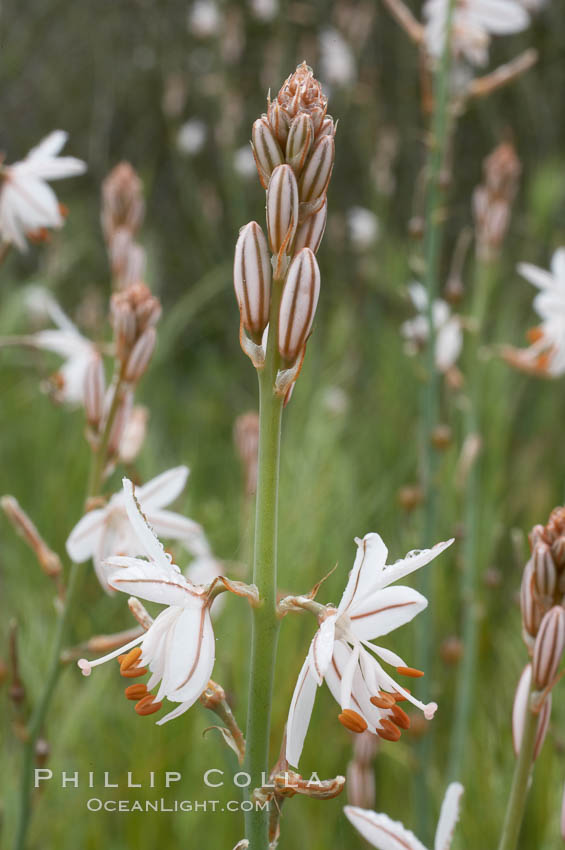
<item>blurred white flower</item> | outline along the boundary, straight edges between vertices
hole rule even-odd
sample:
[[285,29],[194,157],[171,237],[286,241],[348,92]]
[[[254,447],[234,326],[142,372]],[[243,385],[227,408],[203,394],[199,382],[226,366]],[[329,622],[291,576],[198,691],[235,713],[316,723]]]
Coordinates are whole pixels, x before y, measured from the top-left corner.
[[345,86],[350,85],[356,80],[356,67],[354,54],[351,48],[338,30],[329,27],[322,30],[319,37],[320,51],[321,78],[330,85]]
[[278,13],[279,9],[279,5],[278,0],[249,0],[249,4],[252,14],[261,21],[268,22],[274,19]]
[[[343,811],[351,823],[370,844],[379,850],[426,850],[423,844],[408,830],[399,822],[391,820],[387,815],[353,806],[346,806]],[[455,827],[459,818],[460,799],[464,791],[463,785],[455,781],[448,786],[442,805],[434,842],[434,850],[448,850],[451,846]]]
[[149,411],[147,407],[141,405],[137,405],[132,408],[121,436],[119,446],[119,456],[121,461],[125,464],[131,464],[135,459],[139,453],[143,445],[146,434],[149,415]]
[[[103,566],[104,560],[114,555],[135,556],[142,553],[140,540],[129,521],[125,493],[121,490],[112,496],[105,507],[89,511],[84,515],[71,532],[66,544],[68,555],[74,562],[81,563],[92,558],[95,570],[101,584],[107,590],[111,587]],[[136,496],[141,508],[154,529],[161,536],[181,542],[189,549],[205,534],[199,524],[179,514],[163,509],[178,497],[184,488],[189,474],[187,466],[180,466],[164,472],[136,490]]]
[[12,165],[0,166],[0,236],[5,243],[14,243],[22,252],[27,249],[26,237],[45,228],[60,228],[64,221],[56,195],[46,181],[59,179],[79,175],[86,171],[86,163],[73,157],[57,157],[67,139],[67,133],[57,130],[48,135],[41,143],[30,151],[25,159]]
[[429,720],[438,706],[434,703],[424,705],[385,672],[377,657],[396,668],[400,674],[423,675],[409,668],[397,654],[368,641],[387,634],[411,620],[427,606],[427,599],[412,588],[389,585],[430,562],[448,547],[454,540],[437,544],[431,549],[412,552],[391,566],[385,565],[388,551],[380,536],[373,533],[356,540],[358,548],[356,559],[338,608],[327,607],[320,619],[320,626],[313,639],[306,659],[298,677],[289,712],[287,726],[286,758],[293,767],[298,766],[311,716],[317,687],[325,680],[332,694],[343,710],[340,719],[349,728],[347,721],[351,718],[357,727],[354,731],[369,731],[389,740],[397,740],[401,730],[393,723],[399,714],[406,716],[395,704],[396,699],[407,699],[422,710]]
[[376,215],[370,210],[366,208],[358,206],[353,206],[347,212],[347,222],[350,238],[353,245],[360,250],[365,250],[371,247],[377,241],[379,234],[379,221]]
[[[435,357],[437,369],[443,373],[448,372],[455,364],[462,348],[463,338],[460,317],[451,315],[448,303],[439,298],[433,304],[433,321],[435,333]],[[409,294],[418,314],[414,319],[404,322],[401,329],[402,334],[407,342],[407,350],[408,354],[414,354],[424,346],[429,338],[428,303],[427,291],[420,283],[414,283],[409,286]]]
[[565,373],[565,246],[555,251],[551,261],[551,272],[528,263],[518,264],[518,271],[523,277],[540,290],[534,299],[533,304],[535,310],[542,320],[541,324],[529,331],[528,335],[531,345],[526,349],[516,349],[508,348],[505,353],[507,358],[512,364],[524,370],[550,377],[556,377]]
[[[491,35],[506,35],[520,32],[529,25],[529,15],[518,0],[455,0],[455,5],[452,22],[451,49],[456,58],[464,57],[471,65],[484,66],[488,60],[488,51]],[[441,56],[444,43],[449,0],[426,0],[424,8],[426,43],[429,54],[436,58]]]
[[214,0],[195,0],[189,5],[188,18],[188,26],[193,35],[199,38],[207,38],[216,35],[219,31],[221,24],[221,17],[219,9]]
[[177,146],[180,152],[186,155],[191,156],[195,155],[200,152],[204,145],[207,131],[205,123],[199,119],[190,119],[181,126],[177,135]]
[[248,144],[235,151],[233,161],[234,169],[238,175],[245,179],[250,179],[256,175],[256,167],[251,148]]
[[[186,579],[167,553],[149,525],[144,514],[136,502],[132,482],[123,478],[123,506],[136,541],[135,549],[149,559],[120,556],[108,559],[105,565],[112,589],[167,606],[143,635],[111,653],[92,662],[82,658],[78,663],[84,675],[90,675],[92,668],[129,652],[131,662],[122,660],[121,670],[139,675],[148,667],[151,673],[147,686],[135,686],[144,692],[136,706],[139,714],[149,714],[160,709],[163,697],[181,704],[157,722],[159,726],[184,713],[199,697],[205,689],[212,672],[215,658],[215,640],[210,616],[209,601],[206,587],[194,585]],[[155,695],[148,693],[160,683],[160,687]],[[141,652],[135,649],[140,644]]]
[[43,330],[25,338],[25,343],[37,348],[53,352],[63,357],[65,361],[61,368],[50,378],[54,396],[57,400],[74,405],[83,403],[86,372],[91,361],[98,356],[96,347],[91,341],[82,335],[48,290],[40,286],[33,286],[28,289],[26,296],[28,310],[37,316],[48,316],[58,328]]

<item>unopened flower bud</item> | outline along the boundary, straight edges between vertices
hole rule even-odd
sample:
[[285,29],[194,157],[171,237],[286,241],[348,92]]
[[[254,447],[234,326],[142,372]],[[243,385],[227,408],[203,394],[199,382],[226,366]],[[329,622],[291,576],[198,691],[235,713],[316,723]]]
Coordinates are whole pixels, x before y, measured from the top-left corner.
[[295,256],[290,266],[285,283],[281,301],[279,317],[279,351],[283,359],[289,363],[293,363],[302,351],[311,329],[317,305],[320,288],[320,275],[318,265],[314,254],[309,248],[305,248]]
[[450,426],[443,423],[439,423],[434,428],[431,435],[431,442],[436,449],[441,451],[447,449],[450,445],[452,441],[452,432]]
[[267,190],[267,225],[270,247],[272,252],[278,255],[282,248],[290,245],[295,235],[298,223],[298,188],[295,176],[290,166],[285,164],[274,169]]
[[5,495],[0,500],[0,504],[6,516],[19,536],[23,538],[35,554],[42,570],[50,577],[57,577],[62,571],[62,565],[59,557],[44,541],[34,523],[21,507],[17,500],[13,496]]
[[541,541],[534,546],[532,557],[534,565],[535,579],[535,584],[538,594],[543,597],[550,597],[554,594],[557,583],[557,574],[555,564],[552,555],[552,549],[545,543]]
[[398,500],[402,508],[408,512],[413,510],[422,504],[424,497],[422,489],[417,485],[406,485],[398,490]]
[[335,145],[333,136],[324,135],[319,139],[314,148],[301,175],[299,186],[301,202],[313,202],[322,197],[326,190],[332,173],[335,151]]
[[133,393],[127,390],[121,400],[111,428],[108,443],[108,455],[113,456],[118,453],[120,444],[126,427],[130,417],[133,405]]
[[294,119],[291,124],[286,145],[286,159],[297,176],[301,173],[311,149],[314,137],[314,127],[311,118],[305,113],[300,113]]
[[541,524],[536,524],[532,529],[529,535],[529,539],[532,551],[538,541],[545,541],[545,527]]
[[138,230],[142,222],[144,214],[144,205],[141,180],[130,164],[126,162],[122,162],[115,167],[105,179],[102,185],[102,223],[106,238],[109,242],[114,234],[119,228],[124,228],[133,234]]
[[125,464],[131,464],[135,460],[141,449],[145,439],[149,414],[148,408],[141,405],[136,405],[132,410],[129,418],[125,426],[119,446],[119,456],[121,461]]
[[325,197],[323,202],[317,210],[306,218],[303,223],[299,225],[296,235],[294,248],[296,254],[306,246],[316,254],[323,237],[326,225],[327,217],[327,200]]
[[363,765],[356,761],[351,761],[347,769],[347,795],[349,804],[360,808],[371,809],[375,803],[375,788],[374,769]]
[[537,634],[543,613],[543,611],[536,598],[534,590],[535,580],[535,576],[533,559],[530,559],[524,569],[521,586],[520,595],[520,601],[523,626],[526,633],[533,637]]
[[317,132],[317,136],[328,135],[334,136],[336,131],[336,125],[331,117],[332,116],[326,116],[321,123]]
[[[516,690],[512,712],[512,735],[514,752],[517,757],[521,749],[526,712],[531,711],[530,700],[530,692],[532,676],[532,664],[527,664],[523,671]],[[544,700],[538,715],[537,726],[533,758],[535,762],[540,752],[548,729],[551,712],[552,700],[551,692]]]
[[551,551],[556,565],[558,569],[563,569],[565,566],[565,535],[560,535],[551,545]]
[[135,314],[132,308],[126,301],[118,300],[113,295],[111,303],[111,317],[114,334],[117,359],[123,362],[127,357],[135,340],[136,334],[136,323]]
[[156,339],[156,331],[154,327],[148,327],[139,338],[135,344],[128,359],[124,374],[124,379],[131,383],[137,383],[145,372],[152,356],[155,347]]
[[554,606],[544,615],[535,641],[533,661],[533,675],[536,686],[541,690],[552,686],[565,648],[565,610],[560,606]]
[[262,230],[257,222],[252,221],[242,228],[236,245],[234,261],[234,286],[244,329],[258,342],[269,321],[271,282],[271,267],[267,243]]
[[277,101],[273,101],[268,108],[268,119],[275,136],[283,151],[285,148],[289,130],[290,122],[289,116],[283,107]]
[[88,424],[93,428],[97,429],[103,417],[105,388],[105,377],[102,359],[98,354],[90,360],[86,370],[84,384],[84,403],[86,416]]
[[254,122],[252,130],[252,148],[261,183],[264,188],[268,186],[270,177],[275,168],[284,162],[284,157],[276,137],[265,115]]

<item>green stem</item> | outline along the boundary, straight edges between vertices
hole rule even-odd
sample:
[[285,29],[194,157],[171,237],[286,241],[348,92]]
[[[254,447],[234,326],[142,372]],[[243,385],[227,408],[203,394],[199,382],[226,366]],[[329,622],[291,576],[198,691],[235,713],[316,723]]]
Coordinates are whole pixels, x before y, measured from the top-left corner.
[[[31,803],[36,742],[42,730],[61,670],[60,658],[71,612],[76,603],[81,579],[84,573],[84,566],[72,562],[63,607],[59,615],[43,689],[31,718],[27,731],[28,735],[24,745],[18,816],[14,846],[14,850],[23,850],[31,818]],[[97,496],[101,487],[106,460],[107,449],[113,423],[121,401],[122,381],[118,378],[103,434],[97,451],[92,460],[87,499]]]
[[[463,553],[463,572],[461,588],[463,656],[458,681],[448,774],[450,781],[461,779],[464,766],[476,677],[478,648],[479,582],[485,550],[480,520],[481,480],[481,458],[480,453],[472,463],[467,475],[465,494],[465,535]],[[466,374],[468,385],[467,409],[465,415],[465,439],[475,438],[481,439],[485,432],[481,402],[486,390],[486,376],[480,356],[481,341],[493,282],[495,277],[493,268],[489,265],[478,261],[476,268],[473,304],[471,315],[474,327],[472,338],[469,343]]]
[[538,718],[531,710],[528,703],[520,751],[516,763],[511,791],[498,850],[515,850],[518,840],[524,812],[529,786],[530,775],[533,768],[534,752]]
[[[434,544],[436,525],[436,503],[435,480],[437,460],[431,437],[438,420],[439,396],[439,379],[435,359],[435,335],[433,319],[434,302],[438,296],[441,247],[443,232],[442,206],[444,201],[441,184],[441,173],[448,151],[450,127],[449,103],[450,34],[454,0],[450,0],[447,14],[445,43],[439,66],[434,74],[434,97],[427,169],[427,188],[425,214],[424,252],[425,268],[425,283],[428,300],[427,313],[429,332],[427,351],[427,380],[424,388],[423,411],[422,482],[425,497],[424,518],[424,538],[426,546]],[[414,776],[414,797],[420,834],[426,838],[430,825],[427,785],[419,770]],[[418,624],[419,668],[429,670],[432,653],[433,635],[429,620]],[[422,738],[417,747],[420,766],[429,764],[432,745],[431,733]],[[431,574],[425,570],[422,579],[422,593],[429,596],[431,589]],[[428,700],[427,685],[421,699]]]
[[[261,605],[253,611],[251,657],[246,744],[246,770],[251,778],[251,789],[266,783],[269,772],[269,744],[271,709],[279,621],[276,614],[277,569],[278,484],[279,478],[280,440],[283,399],[274,394],[274,385],[279,363],[277,342],[278,332],[278,316],[282,286],[282,281],[274,281],[273,286],[268,340],[265,367],[258,373],[260,400],[260,425],[253,579],[259,590]],[[251,850],[268,850],[268,811],[252,811],[245,813],[246,836]]]

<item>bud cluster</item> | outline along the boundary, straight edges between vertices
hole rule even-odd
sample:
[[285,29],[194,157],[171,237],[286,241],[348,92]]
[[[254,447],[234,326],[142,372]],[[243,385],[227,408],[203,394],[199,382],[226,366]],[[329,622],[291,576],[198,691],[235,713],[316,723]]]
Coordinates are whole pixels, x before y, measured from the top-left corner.
[[143,221],[145,209],[140,178],[129,163],[123,162],[115,167],[106,178],[102,187],[102,211],[101,215],[102,227],[107,246],[112,272],[117,288],[121,289],[142,279],[144,275],[145,261],[145,250],[134,240]]
[[152,295],[148,287],[143,282],[130,285],[125,289],[113,295],[111,299],[111,320],[114,332],[115,354],[120,364],[122,377],[126,382],[134,384],[140,379],[146,369],[154,349],[156,338],[155,326],[161,315],[161,307],[159,299]]
[[483,167],[484,181],[474,191],[472,201],[475,224],[476,247],[479,258],[485,261],[496,259],[507,231],[521,171],[521,164],[511,143],[501,143],[484,161]]
[[267,236],[256,221],[242,227],[236,247],[234,266],[234,285],[241,316],[240,338],[244,349],[258,368],[264,364],[264,352],[261,345],[264,332],[270,322],[273,287],[283,287],[277,294],[278,330],[277,343],[283,371],[290,376],[276,391],[287,393],[298,374],[315,314],[320,288],[320,274],[315,255],[320,245],[326,224],[327,206],[326,194],[333,167],[335,126],[333,119],[327,113],[327,101],[311,69],[303,62],[283,85],[276,99],[268,102],[268,111],[254,122],[252,133],[252,147],[261,183],[266,190]]

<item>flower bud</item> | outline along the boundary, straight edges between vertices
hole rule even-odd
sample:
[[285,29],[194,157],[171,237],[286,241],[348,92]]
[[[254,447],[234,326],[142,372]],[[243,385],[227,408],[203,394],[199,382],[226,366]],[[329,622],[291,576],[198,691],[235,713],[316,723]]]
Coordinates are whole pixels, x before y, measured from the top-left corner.
[[553,685],[565,646],[565,610],[560,606],[554,606],[544,615],[535,641],[533,661],[533,677],[536,685],[541,691]]
[[256,340],[260,338],[269,321],[271,282],[271,267],[266,239],[261,228],[257,222],[252,221],[242,228],[236,245],[234,261],[234,286],[244,328]]
[[113,296],[111,302],[111,318],[114,334],[116,349],[116,355],[118,359],[123,362],[127,357],[135,340],[136,334],[136,325],[135,314],[129,303],[124,300],[119,300]]
[[284,108],[275,100],[268,106],[268,119],[275,136],[279,143],[283,151],[285,149],[290,124],[290,120],[288,115]]
[[535,586],[539,595],[543,597],[552,597],[555,591],[557,583],[557,574],[555,564],[552,555],[552,551],[546,543],[540,541],[534,547],[532,556],[534,565],[535,581]]
[[307,217],[303,223],[299,225],[296,236],[294,246],[295,253],[297,253],[305,247],[309,247],[315,254],[318,250],[325,231],[327,216],[327,200],[324,198],[323,202],[317,210]]
[[115,167],[104,180],[102,186],[102,223],[106,239],[110,241],[113,235],[118,229],[123,228],[129,231],[132,235],[136,233],[142,222],[144,214],[144,205],[141,180],[130,164],[126,162],[122,162]]
[[535,637],[539,628],[543,611],[536,598],[534,590],[535,578],[533,559],[530,559],[524,569],[521,586],[520,595],[520,601],[523,626],[526,633],[533,637]]
[[130,417],[133,406],[133,391],[127,390],[120,401],[110,432],[108,443],[108,455],[113,456],[118,454],[120,444],[126,427]]
[[145,439],[149,414],[148,408],[137,404],[133,409],[123,431],[119,446],[119,457],[123,464],[132,464],[142,448]]
[[154,327],[148,327],[139,338],[135,344],[128,359],[124,374],[124,379],[131,383],[137,383],[145,372],[152,356],[155,347],[156,339],[156,331]]
[[324,135],[317,142],[303,171],[299,182],[300,200],[304,202],[313,202],[322,196],[325,192],[330,179],[333,166],[335,151],[335,144],[332,136]]
[[551,545],[551,551],[556,565],[558,569],[562,569],[565,565],[565,535],[560,535]]
[[102,359],[98,354],[90,360],[86,370],[84,382],[84,403],[86,416],[88,424],[93,428],[97,428],[103,418],[105,387],[105,378]]
[[267,227],[271,251],[278,256],[282,248],[286,248],[292,243],[298,224],[298,208],[299,204],[297,183],[294,173],[288,164],[278,166],[273,172],[267,190]]
[[252,148],[261,183],[264,188],[267,188],[271,174],[276,167],[284,162],[284,157],[279,144],[269,123],[265,115],[254,122],[252,132]]
[[306,113],[301,113],[296,116],[291,124],[286,145],[286,160],[291,166],[295,174],[300,175],[311,149],[314,137],[314,128],[312,120]]
[[283,360],[291,363],[295,361],[303,349],[311,329],[319,296],[320,286],[320,275],[318,265],[314,253],[308,248],[304,248],[293,260],[289,268],[282,296],[279,317],[279,351]]
[[[516,690],[512,712],[512,733],[514,753],[518,756],[522,741],[526,712],[532,710],[529,703],[532,674],[532,667],[529,663],[523,670]],[[548,728],[551,713],[552,697],[550,692],[546,697],[539,712],[537,726],[533,757],[535,761],[540,753]]]
[[[375,803],[375,785],[374,770],[372,766],[368,767],[356,761],[352,761],[348,766],[347,771],[347,794],[349,804],[362,808],[371,809]],[[361,736],[356,736],[355,741],[356,739]]]

